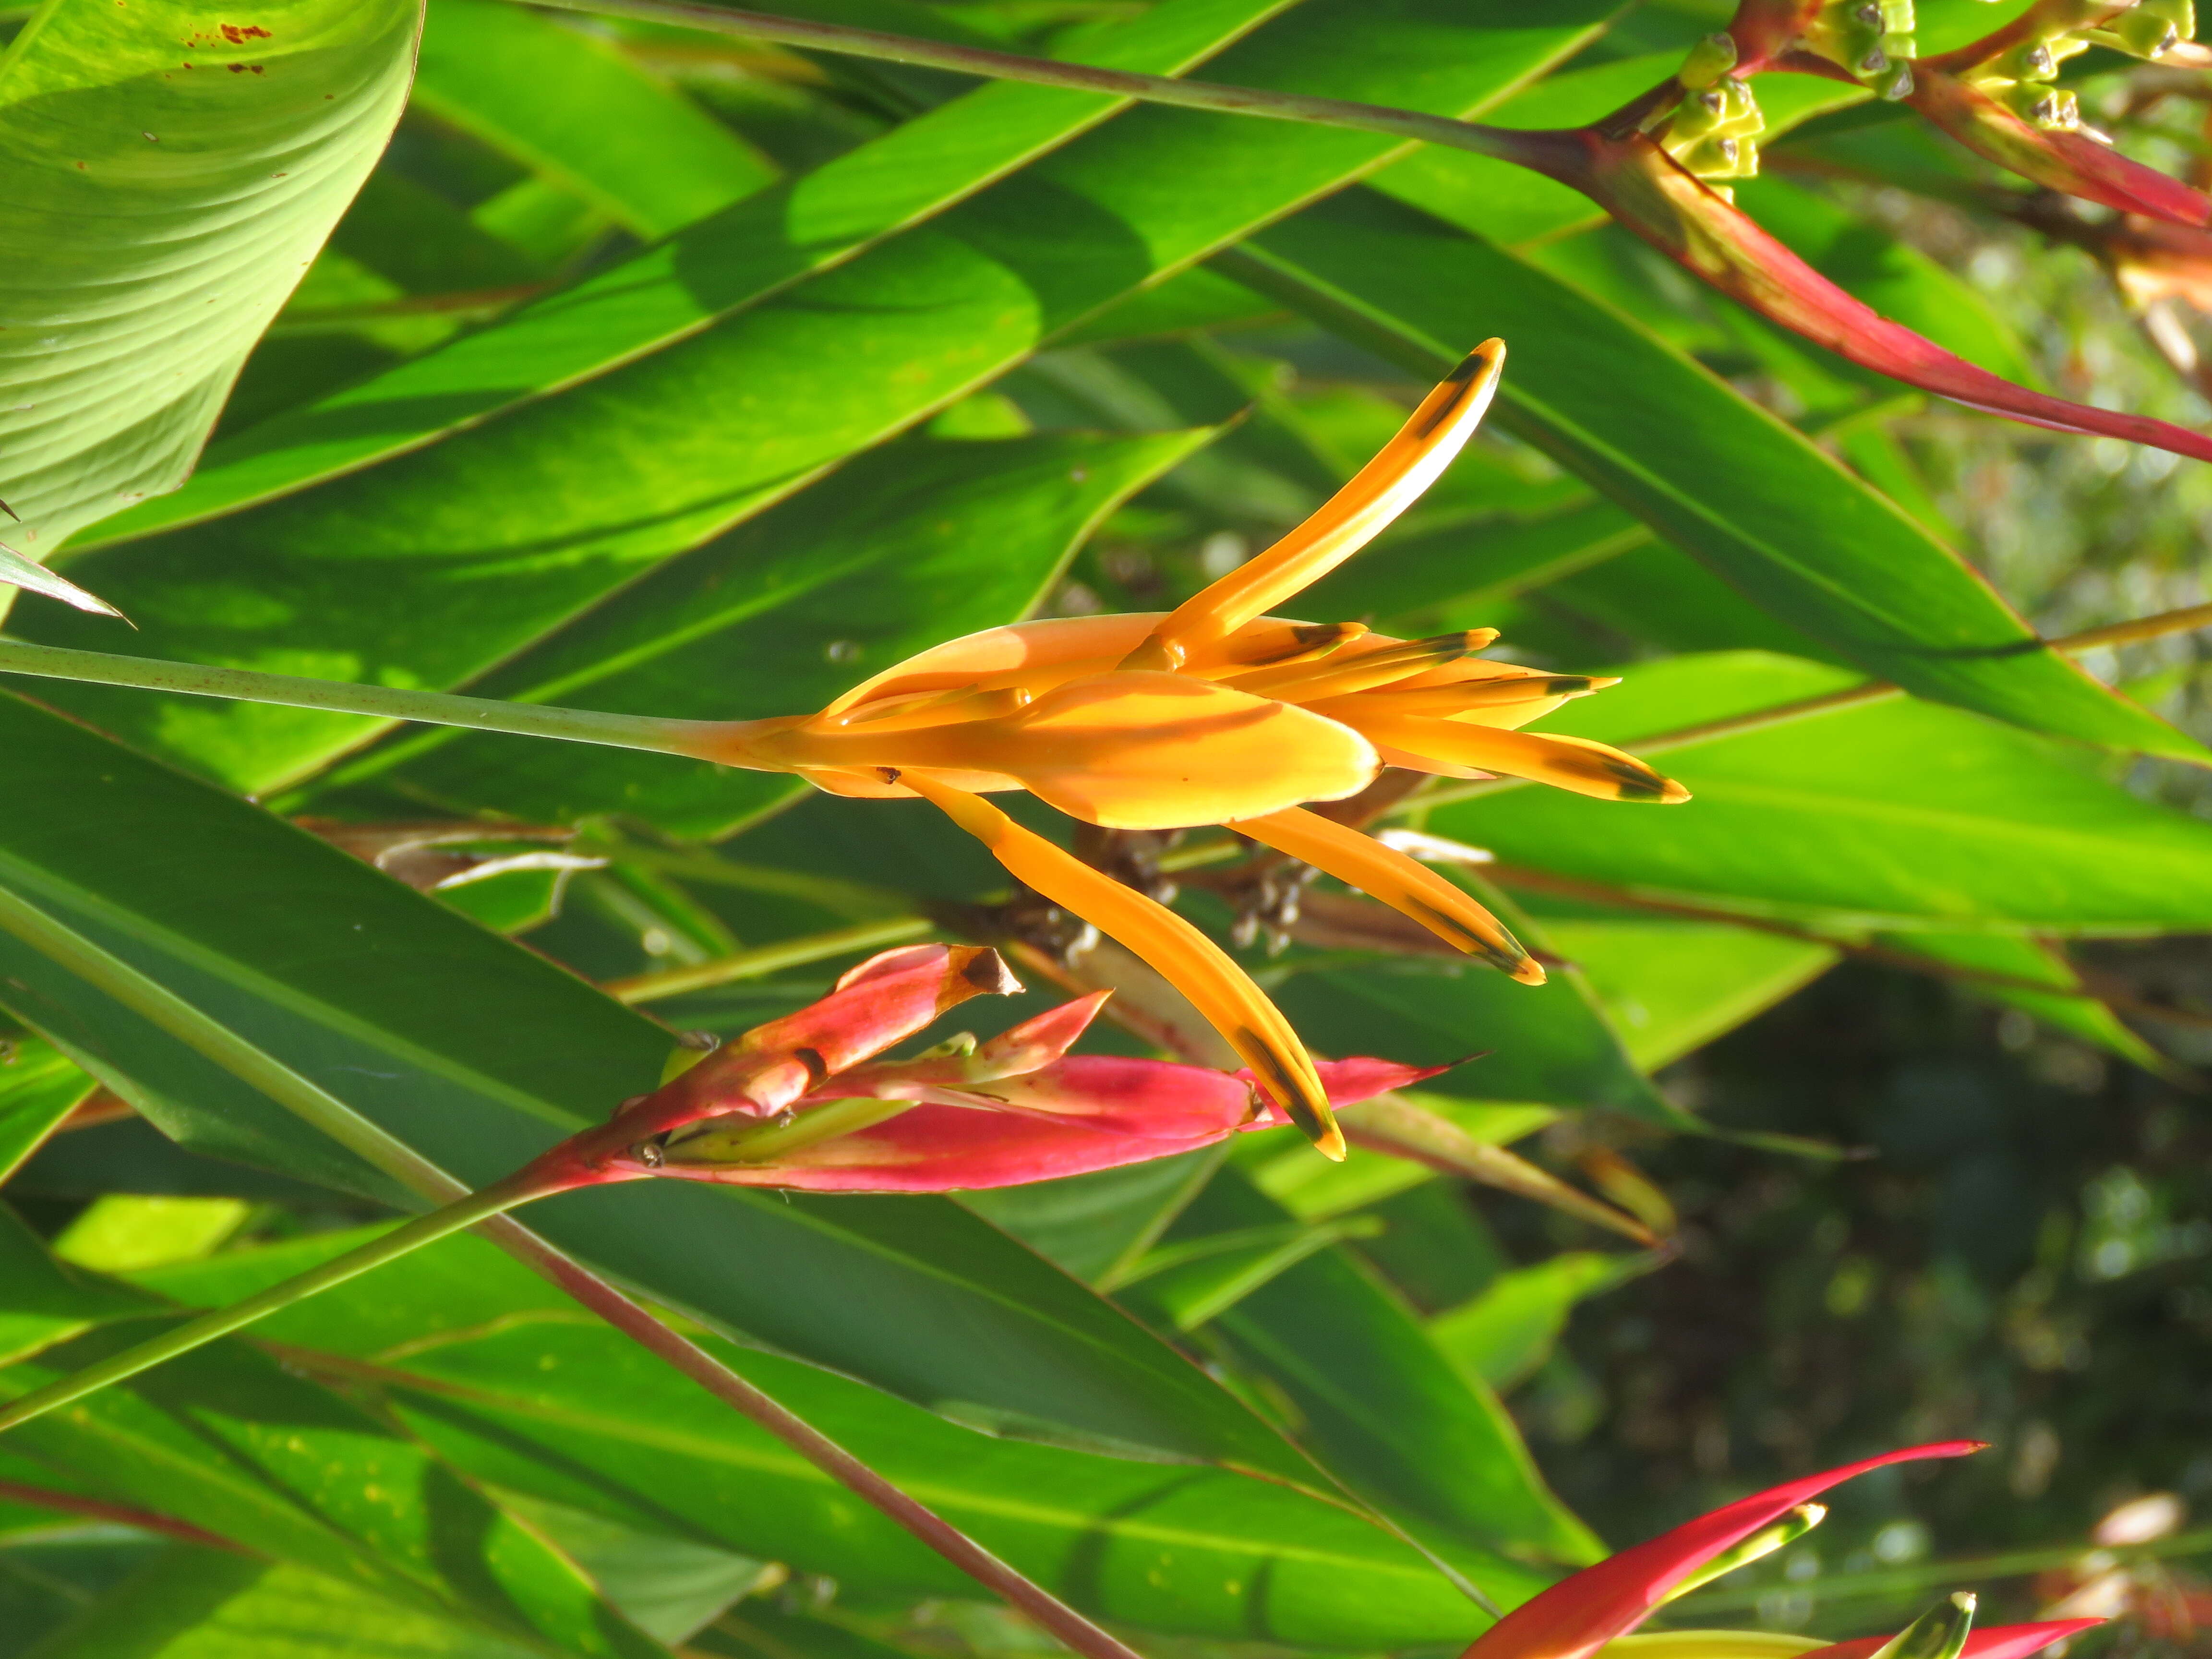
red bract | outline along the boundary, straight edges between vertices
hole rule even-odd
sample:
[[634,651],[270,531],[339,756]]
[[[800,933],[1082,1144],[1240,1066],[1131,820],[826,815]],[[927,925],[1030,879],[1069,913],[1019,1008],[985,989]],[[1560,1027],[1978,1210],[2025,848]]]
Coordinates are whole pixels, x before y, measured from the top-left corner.
[[[622,1110],[610,1125],[567,1141],[537,1162],[538,1175],[549,1189],[663,1176],[732,1184],[835,1192],[941,1192],[1011,1185],[1147,1161],[1215,1143],[1240,1130],[1283,1126],[1291,1121],[1257,1086],[1253,1074],[1148,1060],[1066,1054],[1108,1000],[1102,991],[1048,1011],[979,1046],[965,1037],[912,1060],[874,1061],[872,1057],[972,995],[1020,990],[994,951],[933,945],[886,952],[848,973],[828,999],[752,1030]],[[1348,1104],[1431,1078],[1440,1070],[1359,1059],[1320,1064],[1318,1074],[1331,1106]]]
[[2180,180],[2136,161],[2079,131],[2049,131],[2032,123],[1958,76],[1922,69],[1909,105],[1984,159],[2061,193],[2103,204],[2120,211],[2195,227],[2212,222],[2212,198]]
[[[1060,1060],[1034,1073],[964,1091],[931,1087],[895,1116],[751,1164],[686,1164],[681,1145],[672,1147],[660,1173],[720,1182],[817,1191],[936,1193],[1015,1185],[1141,1163],[1212,1145],[1243,1130],[1285,1127],[1290,1120],[1256,1091],[1250,1073],[1231,1074],[1185,1064],[1085,1054]],[[1437,1070],[1353,1060],[1316,1066],[1332,1107],[1342,1107],[1433,1076]],[[848,1085],[834,1084],[823,1091],[824,1099],[851,1098]],[[896,1090],[898,1079],[885,1076],[880,1086]]]
[[1778,1486],[1717,1510],[1569,1577],[1514,1610],[1466,1650],[1466,1659],[1582,1659],[1635,1628],[1694,1572],[1796,1507],[1837,1484],[1877,1468],[1912,1459],[1961,1456],[1981,1449],[1981,1442],[1953,1441],[1893,1451]]
[[1544,147],[1544,170],[1592,198],[1624,225],[1704,281],[1773,322],[1865,367],[1975,409],[2057,431],[2119,438],[2212,461],[2212,438],[2158,420],[2094,408],[2031,391],[1984,371],[1881,315],[1833,283],[1639,133],[1613,138],[1593,129],[1571,135],[1540,134],[1546,140],[1570,137],[1580,141],[1579,161],[1568,163],[1561,149]]
[[994,950],[929,944],[883,952],[847,972],[830,995],[784,1018],[769,1023],[713,1051],[650,1095],[629,1101],[605,1128],[574,1138],[539,1160],[549,1171],[598,1167],[629,1147],[702,1119],[731,1117],[757,1119],[784,1112],[819,1084],[924,1029],[948,1010],[980,994],[1006,994],[1021,989]]

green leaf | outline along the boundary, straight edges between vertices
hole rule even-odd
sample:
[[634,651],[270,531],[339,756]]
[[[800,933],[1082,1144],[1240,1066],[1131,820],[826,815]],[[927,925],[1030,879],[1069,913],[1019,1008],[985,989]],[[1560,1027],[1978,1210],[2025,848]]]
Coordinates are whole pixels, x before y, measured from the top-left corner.
[[[621,1619],[570,1562],[416,1447],[341,1399],[240,1345],[226,1343],[203,1349],[11,1432],[10,1449],[149,1511],[184,1521],[270,1559],[307,1568],[441,1617],[461,1619],[537,1651],[606,1659],[649,1659],[667,1650]],[[137,1334],[101,1334],[10,1368],[5,1377],[11,1395],[74,1369]]]
[[[0,495],[25,522],[10,538],[33,560],[47,557],[73,530],[182,481],[242,362],[371,167],[399,114],[411,66],[421,0],[295,0],[259,24],[196,0],[48,0],[0,58],[0,191],[9,204],[0,251],[9,272],[10,313],[0,356]],[[179,237],[190,234],[193,257],[178,258]]]
[[519,1659],[527,1650],[302,1568],[194,1546],[175,1545],[36,1648],[29,1659]]
[[[388,1392],[411,1427],[458,1467],[500,1489],[599,1516],[634,1529],[834,1577],[850,1595],[874,1600],[963,1594],[968,1584],[953,1569],[783,1446],[604,1328],[581,1318],[548,1285],[478,1241],[457,1237],[271,1318],[262,1330],[307,1363]],[[1486,1621],[1419,1553],[1341,1506],[1267,1480],[981,1435],[841,1376],[775,1354],[714,1342],[714,1353],[1004,1559],[1091,1614],[1166,1632],[1357,1651],[1465,1640]],[[145,1276],[147,1281],[198,1305],[247,1294],[349,1241],[316,1239]],[[1540,1583],[1528,1569],[1485,1559],[1483,1579],[1504,1603],[1521,1600]]]
[[154,1311],[160,1305],[149,1297],[89,1274],[54,1258],[9,1207],[0,1205],[0,1363],[10,1363],[106,1322]]
[[[908,441],[860,458],[834,477],[676,561],[496,672],[477,688],[485,696],[681,717],[745,717],[822,707],[853,682],[938,642],[1028,614],[1078,546],[1115,506],[1206,441],[1200,431],[1124,440],[1066,433],[994,441]],[[489,806],[526,821],[567,822],[590,812],[622,812],[687,836],[720,836],[805,790],[788,777],[726,770],[657,756],[434,731],[406,733],[337,772],[339,784],[383,775],[412,796],[464,811]],[[250,750],[226,769],[251,766]]]
[[[21,701],[0,696],[0,742],[21,796],[0,819],[0,885],[172,989],[222,1026],[469,1184],[493,1180],[658,1081],[671,1036],[559,968],[263,811],[149,763]],[[959,1403],[1185,1460],[1218,1459],[1310,1480],[1294,1451],[1196,1370],[1078,1284],[947,1200],[932,1198],[826,1199],[667,1181],[568,1194],[532,1212],[533,1228],[674,1307],[933,1405]],[[0,933],[4,1002],[186,1146],[407,1205],[404,1193],[275,1103],[72,974]],[[128,854],[151,844],[161,860]]]
[[1646,1072],[1656,1071],[1749,1019],[1808,984],[1837,962],[1838,952],[1820,943],[1725,925],[1617,915],[1597,919],[1545,916],[1544,927],[1553,948],[1576,963],[1601,1001],[1634,1061]]
[[35,1039],[0,1039],[0,1184],[3,1184],[40,1147],[59,1124],[96,1086],[95,1081],[48,1044]]
[[[790,184],[747,202],[499,325],[319,404],[312,410],[217,445],[184,494],[143,507],[107,528],[107,538],[131,538],[219,515],[428,442],[526,399],[580,381],[658,349],[944,211],[1127,106],[1101,97],[1001,82],[923,114]],[[1127,27],[1099,34],[1083,60],[1107,67],[1170,74],[1193,68],[1283,9],[1289,0],[1171,0]]]
[[1541,1365],[1550,1355],[1576,1304],[1659,1267],[1665,1259],[1658,1255],[1565,1252],[1539,1263],[1501,1274],[1473,1299],[1428,1322],[1430,1335],[1455,1361],[1499,1390],[1510,1389]]
[[[1147,108],[1130,112],[933,222],[615,369],[597,332],[585,362],[569,347],[536,353],[535,385],[582,369],[607,371],[424,450],[216,524],[88,555],[78,573],[140,620],[149,652],[373,680],[447,686],[477,676],[672,555],[720,533],[1016,365],[1057,333],[1381,161],[1396,147],[1370,135]],[[1302,6],[1220,58],[1222,77],[1455,112],[1481,107],[1579,43],[1605,6],[1487,0],[1473,8],[1437,0],[1325,0]],[[780,228],[773,246],[744,226],[744,205],[713,221],[714,248],[681,239],[669,247],[684,327],[708,320],[696,292],[758,294],[752,275],[794,235],[790,204],[771,196]],[[361,739],[358,720],[300,715],[283,742],[264,739],[249,771],[227,765],[225,776],[258,792],[303,775]],[[131,738],[207,763],[213,712],[194,715],[200,736],[183,740],[157,702],[87,697],[53,692]],[[482,352],[514,350],[532,337],[505,327],[473,337]],[[674,303],[665,286],[637,292],[632,272],[625,308]],[[667,339],[675,324],[647,336],[623,333],[622,351]],[[499,402],[511,398],[517,360],[502,354]],[[465,604],[466,625],[423,626]],[[582,329],[586,314],[562,301],[557,314]],[[302,438],[314,428],[305,415],[283,422]]]
[[1917,696],[1958,705],[2035,730],[2194,760],[2208,757],[2201,747],[2050,651],[1978,576],[1911,518],[1795,432],[1630,319],[1503,251],[1366,192],[1327,203],[1269,232],[1224,269],[1423,373],[1442,374],[1476,339],[1503,333],[1515,348],[1494,418],[1547,452],[1778,617]]
[[414,100],[606,212],[622,225],[649,240],[666,234],[757,191],[775,179],[774,166],[741,138],[641,67],[611,42],[498,0],[438,0],[423,33]]
[[[2097,774],[2086,753],[1954,709],[1895,698],[1669,750],[1656,758],[1694,798],[1680,807],[1625,809],[1544,788],[1519,788],[1437,810],[1429,823],[1437,832],[1494,849],[1504,863],[1586,880],[1630,893],[1842,929],[1890,927],[2110,935],[2201,931],[2212,922],[2212,824],[2141,799]],[[1854,682],[1844,671],[1759,653],[1726,653],[1636,665],[1623,684],[1566,707],[1544,727],[1635,748],[1638,738],[1835,691]]]
[[[1451,1366],[1406,1306],[1374,1273],[1328,1237],[1322,1248],[1273,1274],[1212,1318],[1207,1328],[1239,1368],[1263,1377],[1288,1400],[1300,1420],[1300,1437],[1346,1483],[1432,1544],[1474,1545],[1579,1565],[1601,1557],[1604,1547],[1549,1492],[1505,1412],[1486,1387]],[[1296,1222],[1233,1168],[1224,1169],[1167,1231],[1164,1248]],[[1142,1304],[1151,1286],[1143,1280],[1129,1293]]]

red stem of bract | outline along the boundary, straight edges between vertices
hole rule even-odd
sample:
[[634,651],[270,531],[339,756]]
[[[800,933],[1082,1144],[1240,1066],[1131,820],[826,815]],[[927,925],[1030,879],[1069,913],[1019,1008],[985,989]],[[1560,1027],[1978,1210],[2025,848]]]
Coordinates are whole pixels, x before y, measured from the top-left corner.
[[1516,159],[1588,195],[1623,225],[1705,283],[1771,321],[1863,367],[1978,410],[2059,432],[2114,437],[2212,461],[2212,437],[2154,419],[2083,405],[2030,390],[1981,369],[1881,314],[1831,282],[1747,216],[1725,201],[1640,132],[1612,137],[1594,128],[1541,135],[1546,140],[1573,140],[1575,147],[1530,145]]
[[201,1547],[237,1553],[249,1553],[233,1540],[171,1516],[130,1506],[12,1481],[0,1480],[0,1499],[134,1528]]

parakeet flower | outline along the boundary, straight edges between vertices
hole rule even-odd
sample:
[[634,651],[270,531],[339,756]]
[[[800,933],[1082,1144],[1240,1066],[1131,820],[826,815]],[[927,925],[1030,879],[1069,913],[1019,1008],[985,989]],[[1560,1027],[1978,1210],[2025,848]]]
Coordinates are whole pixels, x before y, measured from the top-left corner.
[[1487,629],[1411,641],[1376,635],[1358,623],[1308,623],[1270,614],[1383,530],[1438,477],[1474,431],[1498,386],[1504,348],[1489,341],[1428,397],[1391,442],[1335,496],[1277,544],[1171,612],[1041,621],[990,629],[928,650],[858,685],[815,714],[732,723],[705,731],[690,750],[726,765],[792,773],[840,796],[927,798],[981,841],[1018,879],[1152,962],[1219,1030],[1278,1105],[1331,1156],[1342,1155],[1324,1079],[1284,1018],[1224,951],[1170,910],[1091,869],[982,798],[1022,789],[1076,818],[1109,829],[1156,830],[1221,824],[1353,884],[1527,983],[1543,973],[1503,925],[1461,889],[1403,854],[1304,807],[1357,794],[1388,764],[1455,778],[1515,775],[1611,800],[1676,802],[1687,793],[1629,755],[1585,739],[1527,734],[1521,726],[1609,681],[1551,674],[1474,657],[1496,637]]
[[[848,973],[829,997],[708,1053],[685,1050],[661,1089],[624,1103],[611,1123],[564,1143],[540,1159],[536,1183],[554,1189],[659,1176],[789,1189],[846,1192],[947,1192],[1018,1184],[1146,1161],[1212,1145],[1241,1131],[1281,1127],[1290,1120],[1261,1094],[1251,1075],[1158,1060],[1067,1053],[1109,997],[1097,992],[1026,1021],[983,1044],[960,1037],[915,1060],[884,1061],[874,1057],[970,996],[1021,989],[990,950],[925,945],[883,953]],[[1424,1080],[1440,1070],[1358,1058],[1319,1066],[1320,1082],[1331,1105],[1346,1105]]]
[[1589,1659],[1602,1650],[1615,1659],[1795,1659],[1815,1654],[1827,1659],[2021,1659],[2100,1621],[2077,1619],[1971,1632],[1973,1597],[1954,1596],[1895,1638],[1871,1637],[1824,1646],[1817,1638],[1730,1631],[1674,1630],[1633,1638],[1631,1634],[1662,1605],[1724,1572],[1780,1548],[1818,1523],[1826,1510],[1809,1501],[1835,1485],[1875,1468],[1909,1460],[1961,1455],[1980,1449],[1979,1443],[1954,1441],[1900,1449],[1795,1480],[1724,1506],[1573,1574],[1511,1611],[1468,1648],[1462,1659]]

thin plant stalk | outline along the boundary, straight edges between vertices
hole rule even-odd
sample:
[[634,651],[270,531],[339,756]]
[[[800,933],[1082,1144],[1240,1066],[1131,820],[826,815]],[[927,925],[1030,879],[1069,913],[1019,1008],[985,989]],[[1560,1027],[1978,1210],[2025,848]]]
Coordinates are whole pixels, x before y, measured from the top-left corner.
[[[1139,1659],[1133,1650],[895,1486],[713,1356],[667,1328],[647,1310],[494,1207],[476,1220],[491,1241],[772,1434],[953,1565],[1024,1612],[1085,1659]],[[313,1126],[431,1203],[467,1205],[474,1195],[452,1176],[363,1116],[131,966],[0,884],[0,930],[10,933]]]
[[187,1322],[0,1407],[1,1433],[237,1331],[264,1317],[516,1206],[562,1188],[509,1179],[401,1225],[306,1273]]
[[667,753],[690,754],[700,735],[721,730],[722,724],[572,709],[521,702],[79,651],[0,638],[0,672],[179,694],[209,696]]
[[951,71],[988,79],[1020,82],[1178,107],[1367,131],[1407,141],[1440,143],[1535,167],[1565,165],[1568,147],[1559,135],[1499,129],[1405,108],[1121,70],[679,0],[532,0],[532,3],[592,15],[632,19],[842,55]]
[[608,1284],[503,1217],[485,1226],[486,1235],[557,1285],[574,1299],[795,1450],[964,1572],[1026,1613],[1074,1651],[1091,1659],[1140,1659],[1134,1651],[939,1516],[753,1383]]

